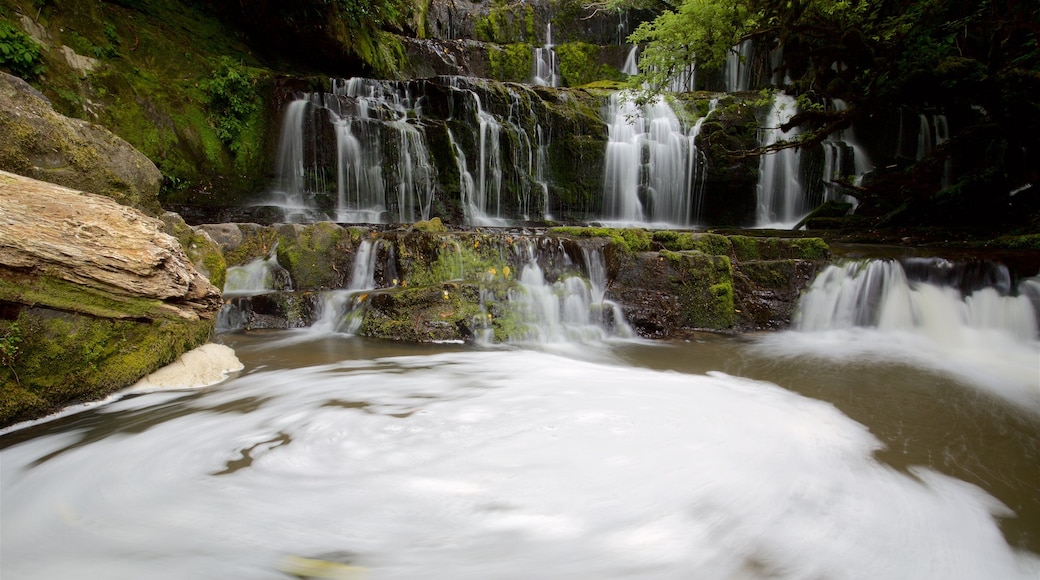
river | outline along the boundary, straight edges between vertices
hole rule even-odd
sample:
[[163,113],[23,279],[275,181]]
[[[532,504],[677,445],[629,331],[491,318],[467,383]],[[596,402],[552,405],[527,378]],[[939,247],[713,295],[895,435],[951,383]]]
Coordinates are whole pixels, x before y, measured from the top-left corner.
[[246,368],[221,385],[193,391],[165,391],[127,397],[9,433],[0,438],[2,469],[2,578],[336,578],[411,579],[568,578],[839,579],[843,578],[1036,579],[1040,573],[1040,398],[1040,342],[1026,341],[976,351],[975,362],[874,329],[731,336],[708,335],[686,342],[619,341],[515,347],[394,344],[348,336],[289,331],[223,334],[217,339],[234,348]]

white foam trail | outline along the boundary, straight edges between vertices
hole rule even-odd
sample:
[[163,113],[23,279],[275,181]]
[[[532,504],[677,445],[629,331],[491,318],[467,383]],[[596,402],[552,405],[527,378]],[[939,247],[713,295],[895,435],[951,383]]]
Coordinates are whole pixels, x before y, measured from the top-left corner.
[[872,455],[880,444],[867,430],[828,405],[766,384],[723,375],[687,375],[573,360],[531,351],[491,351],[354,361],[319,367],[247,374],[217,389],[173,402],[159,395],[147,395],[106,407],[119,434],[74,431],[39,438],[3,449],[3,574],[14,578],[281,578],[276,566],[289,554],[347,560],[381,579],[591,578],[810,579],[1036,579],[1040,557],[1009,548],[994,520],[1011,512],[978,488],[924,468],[907,475],[877,462]]

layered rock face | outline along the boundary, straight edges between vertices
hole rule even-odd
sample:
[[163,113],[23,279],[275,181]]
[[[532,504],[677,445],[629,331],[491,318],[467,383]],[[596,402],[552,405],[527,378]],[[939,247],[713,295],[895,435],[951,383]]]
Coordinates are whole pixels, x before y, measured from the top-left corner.
[[0,425],[37,416],[73,402],[98,398],[127,385],[209,339],[221,301],[219,290],[197,271],[176,239],[162,232],[163,223],[103,196],[88,194],[0,171],[0,386]]
[[162,175],[151,161],[125,141],[103,127],[81,120],[68,118],[54,111],[49,101],[22,79],[0,72],[0,133],[5,136],[0,142],[0,169],[106,196],[155,216],[160,210],[158,196]]

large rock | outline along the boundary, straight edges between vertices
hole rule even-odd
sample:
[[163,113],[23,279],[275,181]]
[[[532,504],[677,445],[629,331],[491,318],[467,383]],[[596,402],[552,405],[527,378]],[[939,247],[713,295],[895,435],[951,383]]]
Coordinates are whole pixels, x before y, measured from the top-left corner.
[[0,132],[4,137],[0,142],[0,169],[46,181],[103,195],[156,216],[161,212],[158,197],[162,175],[152,162],[128,143],[103,127],[81,120],[68,118],[56,112],[46,98],[23,80],[8,74],[0,73]]
[[85,193],[0,171],[0,425],[40,416],[74,402],[100,398],[128,385],[210,339],[222,301],[219,291],[195,269],[177,240],[162,231],[163,223],[105,197]]

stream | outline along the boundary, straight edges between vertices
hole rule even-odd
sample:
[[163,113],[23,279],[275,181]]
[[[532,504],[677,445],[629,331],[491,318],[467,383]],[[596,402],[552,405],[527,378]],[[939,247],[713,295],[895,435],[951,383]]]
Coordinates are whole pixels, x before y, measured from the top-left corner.
[[169,391],[130,396],[0,436],[3,532],[0,570],[4,578],[534,578],[844,578],[1036,578],[1040,571],[1040,344],[1034,339],[975,349],[975,360],[957,359],[947,350],[876,329],[732,336],[706,335],[687,342],[650,342],[631,339],[519,346],[407,345],[311,331],[223,333],[217,339],[234,348],[246,368],[220,385],[193,391]]

